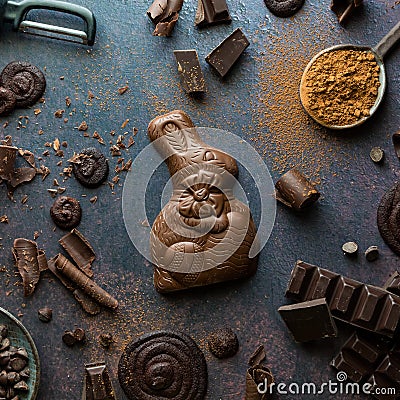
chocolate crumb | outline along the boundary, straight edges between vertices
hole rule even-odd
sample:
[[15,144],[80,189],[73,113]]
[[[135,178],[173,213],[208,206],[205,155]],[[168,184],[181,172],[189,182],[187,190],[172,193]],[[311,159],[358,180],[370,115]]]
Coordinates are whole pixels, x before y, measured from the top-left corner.
[[45,307],[38,310],[38,316],[39,320],[46,323],[51,321],[52,319],[52,309],[48,308],[50,307]]
[[82,121],[80,125],[78,126],[78,130],[81,131],[86,131],[88,130],[88,126],[86,122],[87,121]]
[[59,109],[54,112],[54,116],[57,118],[62,118],[63,114],[64,114],[65,110],[61,109]]
[[71,347],[75,344],[77,340],[73,332],[69,331],[65,331],[65,332],[62,337],[63,342],[68,346]]
[[9,223],[9,219],[8,219],[7,215],[3,215],[1,216],[0,217],[0,223],[4,223],[8,224]]
[[125,93],[129,88],[129,86],[126,86],[122,87],[118,89],[118,93],[121,95]]
[[99,337],[99,341],[101,346],[108,349],[112,344],[114,341],[113,336],[109,333],[101,333]]

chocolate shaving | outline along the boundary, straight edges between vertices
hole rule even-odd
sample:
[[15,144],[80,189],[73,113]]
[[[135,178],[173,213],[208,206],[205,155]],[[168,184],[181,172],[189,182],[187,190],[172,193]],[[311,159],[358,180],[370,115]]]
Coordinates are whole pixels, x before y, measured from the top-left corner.
[[287,206],[296,210],[300,210],[311,205],[319,199],[320,193],[315,188],[313,184],[311,184],[303,174],[295,168],[284,174],[277,182],[275,186],[276,187],[276,191],[275,195],[276,199]]
[[16,265],[23,281],[24,292],[24,296],[28,296],[32,295],[39,280],[40,272],[45,270],[48,268],[44,250],[38,250],[36,242],[22,238],[16,238],[14,242],[12,250]]
[[[263,365],[263,363],[266,357],[264,346],[260,345],[255,352],[249,359],[249,367],[246,374],[246,385],[245,400],[265,400],[272,397],[272,395],[268,389],[274,381],[274,378],[269,368]],[[261,384],[262,391],[259,391],[259,385]],[[265,394],[261,392],[265,390]]]
[[155,0],[149,8],[147,14],[152,21],[157,25],[152,35],[159,36],[170,36],[179,17],[179,13],[181,9],[183,4],[183,0]]
[[91,269],[91,265],[96,257],[93,249],[89,242],[77,229],[73,229],[73,230],[64,236],[59,240],[60,245],[63,247],[75,262],[79,269],[83,272],[89,277],[93,277],[93,272]]
[[107,367],[104,361],[95,363],[85,364],[84,388],[83,389],[82,400],[117,400],[115,394],[111,380],[108,371]]
[[31,167],[36,168],[35,159],[34,155],[31,151],[22,149],[19,149],[18,151],[21,156],[26,160]]
[[60,281],[69,291],[71,291],[76,300],[84,310],[86,312],[91,315],[96,315],[101,312],[100,306],[90,297],[84,293],[72,282],[57,270],[55,263],[57,256],[56,256],[48,260],[48,268]]

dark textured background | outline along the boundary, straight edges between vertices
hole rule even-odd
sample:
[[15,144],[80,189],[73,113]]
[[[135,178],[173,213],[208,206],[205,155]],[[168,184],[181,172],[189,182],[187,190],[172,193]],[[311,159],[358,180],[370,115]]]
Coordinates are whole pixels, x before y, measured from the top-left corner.
[[[40,177],[16,190],[14,204],[7,199],[5,186],[0,186],[0,215],[7,214],[10,224],[0,224],[0,265],[5,265],[7,271],[1,274],[0,292],[1,306],[15,314],[23,312],[22,320],[35,339],[41,357],[42,375],[39,400],[79,400],[81,395],[84,363],[101,359],[107,360],[119,399],[125,399],[116,378],[117,364],[121,351],[129,340],[154,329],[171,328],[188,333],[204,349],[209,369],[208,400],[243,399],[247,358],[261,342],[265,344],[270,365],[278,382],[325,382],[336,377],[328,364],[351,330],[341,324],[338,339],[300,346],[294,343],[275,310],[285,302],[284,291],[294,262],[299,258],[379,286],[398,265],[398,259],[381,240],[376,225],[376,209],[381,196],[397,178],[400,169],[391,144],[391,134],[400,129],[400,48],[387,57],[388,92],[376,116],[358,129],[339,135],[321,130],[300,113],[296,93],[279,105],[291,116],[294,104],[301,117],[296,133],[301,148],[305,137],[317,138],[298,152],[288,149],[288,164],[278,161],[284,155],[274,147],[284,146],[286,125],[276,124],[264,111],[263,94],[273,100],[275,92],[281,91],[279,73],[289,77],[287,84],[295,88],[308,59],[316,52],[330,45],[349,42],[374,45],[400,18],[400,6],[394,0],[366,1],[365,7],[343,29],[329,9],[329,1],[306,0],[304,8],[292,19],[279,19],[270,14],[261,0],[228,0],[233,20],[231,26],[218,26],[198,31],[193,25],[197,0],[186,1],[172,38],[158,38],[151,35],[153,27],[145,13],[150,1],[138,0],[76,0],[95,11],[98,24],[97,44],[92,48],[13,33],[9,25],[1,28],[1,67],[14,59],[31,61],[46,71],[47,88],[41,114],[34,116],[33,109],[17,111],[0,122],[9,121],[9,125],[0,135],[11,134],[17,146],[30,149],[38,156],[45,150],[44,143],[58,138],[69,143],[63,163],[76,151],[93,144],[108,154],[109,131],[115,130],[118,134],[137,126],[136,143],[124,157],[134,157],[148,142],[146,131],[148,122],[158,114],[177,108],[189,113],[196,125],[223,128],[255,142],[276,181],[282,171],[297,163],[318,182],[323,197],[317,206],[300,216],[278,205],[274,230],[261,255],[258,273],[250,280],[163,297],[153,289],[151,269],[131,244],[123,223],[121,207],[122,185],[116,187],[114,196],[107,185],[93,191],[83,188],[73,179],[65,181],[66,194],[80,198],[83,209],[83,219],[80,228],[96,249],[95,280],[118,298],[120,306],[116,313],[104,311],[97,317],[87,317],[67,291],[45,273],[32,297],[24,299],[15,274],[10,248],[15,237],[32,238],[35,230],[43,232],[37,241],[50,257],[60,251],[57,241],[64,233],[54,227],[48,213],[53,200],[47,190],[63,168],[55,165],[60,159],[52,154],[43,161],[53,172],[43,183]],[[251,46],[227,79],[223,83],[204,62],[205,55],[236,27],[241,27],[250,40]],[[204,67],[209,92],[200,102],[190,98],[181,91],[172,50],[196,47]],[[204,344],[209,331],[222,325],[233,326],[241,343],[239,354],[229,360],[219,361],[210,355]],[[84,346],[68,348],[61,341],[62,332],[75,326],[86,328],[88,339]],[[65,107],[65,96],[70,96],[76,110],[67,123],[53,117],[54,110]],[[361,246],[358,259],[350,260],[341,255],[341,244],[354,239]],[[87,120],[90,134],[96,129],[107,143],[103,146],[74,129],[83,120]],[[369,158],[369,149],[377,144],[386,150],[385,164],[376,167]],[[97,337],[101,332],[112,332],[117,341],[109,351],[99,348]],[[46,326],[37,320],[36,311],[46,305],[54,309],[54,320]],[[369,264],[362,255],[369,245],[379,245],[381,252],[379,260]],[[17,130],[18,115],[29,115],[30,121],[26,128]],[[245,174],[240,183],[251,193],[251,181]],[[130,90],[120,97],[116,89],[128,83]],[[168,176],[165,168],[157,180],[166,181]],[[149,211],[154,216],[159,206],[153,202]],[[317,157],[318,169],[306,161]],[[126,129],[119,128],[126,118],[131,119]],[[29,194],[27,204],[20,204],[23,194]],[[90,103],[87,97],[88,89],[96,96]],[[88,200],[95,194],[99,201],[93,205]],[[286,63],[288,70],[297,65],[292,74],[283,71]],[[115,167],[116,159],[110,157],[110,166]],[[335,394],[332,398],[351,398]],[[277,139],[262,141],[263,136]],[[159,184],[153,187],[156,197]]]

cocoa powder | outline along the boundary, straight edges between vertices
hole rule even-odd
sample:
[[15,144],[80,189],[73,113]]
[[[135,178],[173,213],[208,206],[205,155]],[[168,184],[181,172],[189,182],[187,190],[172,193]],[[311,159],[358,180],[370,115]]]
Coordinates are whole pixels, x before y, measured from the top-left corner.
[[301,92],[301,99],[306,110],[317,120],[328,125],[344,126],[353,124],[370,115],[370,110],[376,101],[380,84],[379,79],[379,68],[372,51],[343,49],[329,51],[318,57],[306,72],[302,81]]

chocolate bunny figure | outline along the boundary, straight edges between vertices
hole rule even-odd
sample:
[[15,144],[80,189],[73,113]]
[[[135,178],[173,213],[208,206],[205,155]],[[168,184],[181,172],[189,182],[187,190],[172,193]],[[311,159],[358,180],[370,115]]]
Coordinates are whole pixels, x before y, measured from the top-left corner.
[[237,163],[230,155],[207,145],[200,138],[190,118],[182,111],[177,110],[151,120],[148,129],[148,135],[159,153],[164,157],[172,178],[173,190],[172,197],[158,215],[152,227],[150,242],[151,252],[154,264],[154,283],[157,290],[162,293],[183,290],[191,287],[207,285],[225,281],[244,278],[254,274],[257,268],[257,258],[249,258],[249,252],[256,235],[256,229],[248,207],[233,196],[233,189],[238,173]]

